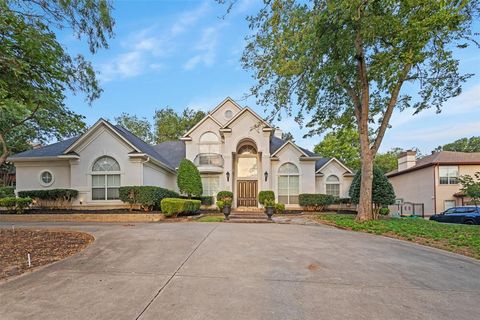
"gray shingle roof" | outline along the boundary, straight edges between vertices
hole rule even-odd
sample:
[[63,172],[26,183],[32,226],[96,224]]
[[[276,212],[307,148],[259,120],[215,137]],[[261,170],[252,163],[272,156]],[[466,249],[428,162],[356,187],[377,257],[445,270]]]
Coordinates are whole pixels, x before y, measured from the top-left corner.
[[76,141],[77,141],[80,136],[75,137],[71,138],[39,148],[25,151],[17,154],[12,155],[9,159],[27,158],[34,157],[55,157],[62,154],[69,147]]
[[174,168],[178,168],[180,161],[186,157],[186,147],[183,141],[178,140],[176,141],[169,141],[163,142],[152,147],[159,153],[161,153],[167,162],[167,164]]

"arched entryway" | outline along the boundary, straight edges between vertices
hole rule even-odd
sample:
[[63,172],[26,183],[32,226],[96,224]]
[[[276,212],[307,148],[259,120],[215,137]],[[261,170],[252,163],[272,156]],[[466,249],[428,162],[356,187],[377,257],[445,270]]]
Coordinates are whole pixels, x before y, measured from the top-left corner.
[[259,161],[258,150],[254,141],[249,139],[243,139],[237,146],[235,171],[236,175],[236,191],[237,207],[257,207],[258,205],[257,197],[258,193],[258,183]]

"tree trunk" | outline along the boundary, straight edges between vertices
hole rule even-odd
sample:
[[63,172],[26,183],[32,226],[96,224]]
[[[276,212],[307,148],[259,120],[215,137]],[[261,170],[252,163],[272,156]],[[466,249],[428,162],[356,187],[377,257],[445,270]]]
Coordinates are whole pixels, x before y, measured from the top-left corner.
[[3,134],[0,133],[0,145],[2,148],[2,153],[0,156],[0,166],[2,166],[6,161],[10,153],[5,139],[3,135]]
[[361,178],[360,195],[358,208],[358,212],[356,218],[357,221],[365,221],[374,219],[373,214],[372,198],[373,184],[373,156],[372,151],[370,148],[368,136],[368,128],[366,124],[359,129],[360,140],[361,166]]

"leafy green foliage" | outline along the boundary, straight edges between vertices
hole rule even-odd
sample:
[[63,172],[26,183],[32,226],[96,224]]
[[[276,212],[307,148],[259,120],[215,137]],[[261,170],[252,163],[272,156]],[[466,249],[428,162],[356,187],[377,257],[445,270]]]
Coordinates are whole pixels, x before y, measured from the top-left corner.
[[116,123],[121,126],[125,128],[135,135],[140,138],[144,141],[148,143],[154,143],[155,141],[150,122],[145,118],[140,118],[135,115],[131,115],[127,113],[122,113],[121,115],[115,118]]
[[398,156],[404,151],[400,148],[394,148],[389,151],[385,153],[377,153],[374,160],[374,165],[381,171],[386,174],[387,173],[396,169],[397,169],[398,163]]
[[379,209],[379,214],[383,216],[385,216],[389,214],[390,213],[390,209],[387,207],[383,207]]
[[15,195],[14,190],[15,192],[15,187],[0,187],[0,198],[10,197],[14,197]]
[[197,167],[188,159],[184,159],[180,162],[177,174],[177,183],[180,193],[187,195],[189,198],[193,196],[201,196],[203,192],[203,188],[200,174]]
[[281,139],[285,141],[290,141],[295,142],[295,140],[293,136],[290,132],[283,132],[281,136]]
[[225,202],[222,200],[218,200],[217,202],[216,200],[216,205],[220,212],[222,212],[223,209],[225,205]]
[[436,148],[436,151],[444,151],[467,152],[480,152],[480,137],[476,136],[469,138],[463,138]]
[[32,201],[32,199],[27,197],[24,198],[20,197],[6,197],[0,199],[0,207],[4,207],[6,208],[8,212],[15,213],[23,213],[26,208],[31,205]]
[[275,201],[274,199],[266,198],[264,201],[263,205],[267,208],[270,207],[275,207]]
[[156,111],[154,119],[155,125],[155,139],[158,144],[165,141],[176,140],[180,138],[202,119],[206,116],[205,112],[198,110],[194,110],[187,108],[180,114],[178,114],[171,108],[167,107]]
[[64,102],[67,89],[73,93],[84,92],[89,103],[98,98],[101,91],[91,64],[82,55],[72,56],[59,43],[54,31],[58,29],[70,28],[78,38],[86,37],[92,54],[102,47],[107,47],[107,38],[113,35],[113,20],[110,15],[111,5],[105,0],[58,1],[10,1],[0,1],[0,66],[2,70],[0,77],[0,166],[4,163],[7,157],[13,152],[23,151],[29,148],[29,142],[34,141],[44,142],[54,138],[61,139],[81,133],[85,128],[84,117],[76,114],[65,106]]
[[281,214],[285,213],[285,204],[281,203],[276,203],[275,205],[275,209],[276,213]]
[[[242,58],[244,68],[252,71],[256,82],[251,91],[261,105],[272,108],[272,116],[285,114],[294,116],[299,123],[303,123],[307,114],[312,116],[306,125],[311,136],[329,130],[355,125],[358,131],[363,172],[363,186],[370,187],[373,178],[372,167],[374,158],[379,149],[395,109],[402,111],[411,108],[415,115],[428,107],[440,111],[445,101],[460,94],[462,84],[472,75],[460,73],[458,60],[454,58],[453,48],[465,48],[474,43],[472,26],[479,10],[478,0],[412,1],[315,0],[307,1],[278,0],[266,1],[256,16],[249,17],[250,27],[254,33],[249,39]],[[362,190],[358,216],[360,220],[372,219],[371,188]]]
[[330,195],[322,194],[308,194],[304,193],[299,195],[299,204],[304,207],[308,210],[323,211],[326,207],[334,202],[334,197]]
[[192,214],[196,213],[200,210],[201,202],[200,200],[183,199],[173,198],[166,198],[161,201],[162,212],[166,215],[164,216],[169,217],[176,216],[179,214]]
[[274,191],[270,190],[263,190],[265,191],[260,191],[258,196],[259,198],[259,203],[263,205],[265,204],[265,201],[270,200],[276,201],[275,200],[275,195]]
[[229,191],[221,191],[217,193],[217,199],[222,201],[226,199],[233,199],[233,192]]
[[39,200],[58,201],[65,201],[69,202],[78,197],[78,190],[70,189],[49,189],[47,190],[39,190],[19,191],[18,193],[19,197],[29,197],[33,199]]
[[356,222],[353,215],[339,214],[321,214],[316,217],[321,221],[325,221],[340,227],[350,229],[354,231],[359,231],[398,238],[419,243],[426,245],[467,255],[480,259],[480,234],[478,231],[478,226],[470,226],[464,225],[439,223],[422,219],[403,218],[395,219],[384,219],[372,221],[361,222]]
[[145,211],[150,211],[156,209],[161,210],[161,203],[162,199],[167,198],[178,198],[179,194],[174,191],[169,190],[164,188],[153,186],[124,186],[119,188],[119,197],[122,201],[131,205],[131,209],[137,205]]
[[459,177],[458,180],[461,185],[460,189],[465,195],[467,197],[476,205],[480,200],[480,172],[476,172],[473,177],[469,175],[464,175]]
[[[383,206],[391,205],[395,203],[395,193],[393,187],[386,176],[384,174],[378,167],[374,167],[373,172],[373,183],[372,202],[379,208]],[[349,194],[352,202],[358,204],[360,197],[361,170],[355,174],[355,176],[350,187]]]

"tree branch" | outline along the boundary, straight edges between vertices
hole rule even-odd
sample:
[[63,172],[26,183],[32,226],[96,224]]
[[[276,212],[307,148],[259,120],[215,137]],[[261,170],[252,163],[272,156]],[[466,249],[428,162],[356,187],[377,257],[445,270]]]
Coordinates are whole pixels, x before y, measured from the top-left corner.
[[353,88],[345,82],[345,81],[340,75],[336,75],[335,78],[336,82],[345,90],[352,100],[354,107],[355,115],[357,119],[357,121],[360,121],[361,102],[359,97]]
[[400,90],[406,78],[412,67],[411,63],[405,65],[395,86],[393,90],[390,98],[383,118],[373,145],[371,149],[374,156],[377,152],[385,134],[388,124],[393,113],[394,108],[397,102]]

